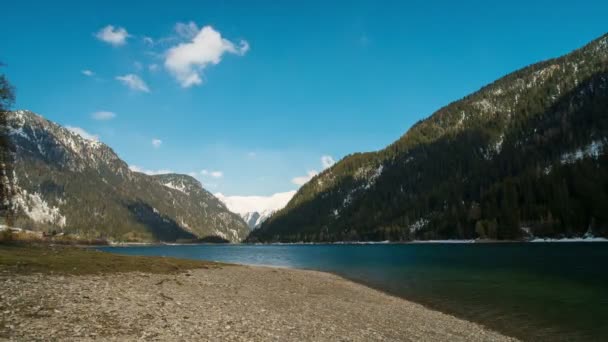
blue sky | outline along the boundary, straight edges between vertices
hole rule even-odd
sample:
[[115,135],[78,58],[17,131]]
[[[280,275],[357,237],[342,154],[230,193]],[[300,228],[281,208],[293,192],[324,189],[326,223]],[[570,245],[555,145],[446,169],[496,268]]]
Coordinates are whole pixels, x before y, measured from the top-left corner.
[[[155,2],[97,1],[47,2],[22,0],[3,3],[0,58],[7,66],[2,69],[17,88],[17,109],[29,109],[63,125],[81,128],[111,146],[125,161],[144,170],[168,170],[196,175],[210,191],[233,195],[264,195],[296,189],[310,170],[321,171],[331,156],[335,161],[352,152],[376,150],[394,141],[417,121],[433,113],[437,109],[520,67],[568,52],[607,32],[608,1],[587,1],[583,6],[571,1],[511,1],[487,6],[487,2],[323,1],[179,1],[168,3]],[[92,115],[103,110],[113,114]]]

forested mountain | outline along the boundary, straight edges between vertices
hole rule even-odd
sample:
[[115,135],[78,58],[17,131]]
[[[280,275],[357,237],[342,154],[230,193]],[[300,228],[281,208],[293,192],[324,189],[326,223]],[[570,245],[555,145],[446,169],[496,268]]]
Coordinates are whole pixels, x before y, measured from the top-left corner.
[[75,234],[84,238],[104,238],[120,241],[169,241],[217,237],[235,242],[244,238],[248,231],[247,225],[238,215],[230,212],[224,204],[204,189],[198,181],[190,176],[173,174],[151,176],[130,170],[127,164],[116,155],[113,150],[101,142],[87,139],[69,130],[28,111],[14,111],[7,114],[7,133],[14,147],[13,175],[12,186],[14,215],[12,225],[32,230],[57,231]]
[[249,241],[286,241],[388,240],[489,238],[494,239],[520,239],[531,235],[551,237],[592,235],[608,237],[608,157],[605,152],[608,141],[608,34],[567,55],[529,66],[506,76],[474,93],[439,110],[428,118],[417,123],[399,139],[381,151],[349,155],[305,184],[283,210],[276,213],[249,236]]

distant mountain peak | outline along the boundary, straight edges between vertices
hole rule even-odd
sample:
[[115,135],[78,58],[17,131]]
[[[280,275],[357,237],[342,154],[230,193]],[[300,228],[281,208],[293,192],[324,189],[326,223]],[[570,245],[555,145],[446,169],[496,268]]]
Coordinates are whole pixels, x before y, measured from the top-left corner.
[[221,193],[216,193],[215,196],[225,203],[229,210],[240,215],[252,230],[258,227],[273,214],[284,207],[294,195],[297,191],[287,191],[289,192],[276,193],[269,196],[226,196]]

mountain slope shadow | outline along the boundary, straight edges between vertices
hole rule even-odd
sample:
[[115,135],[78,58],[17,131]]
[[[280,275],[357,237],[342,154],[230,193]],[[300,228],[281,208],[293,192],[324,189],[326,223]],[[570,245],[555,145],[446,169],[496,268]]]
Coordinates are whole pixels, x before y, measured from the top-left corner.
[[152,234],[154,238],[160,241],[174,241],[180,239],[192,240],[197,239],[195,235],[185,230],[173,220],[167,216],[163,215],[154,208],[143,202],[138,200],[130,203],[126,203],[125,206],[131,213],[135,220],[145,226],[148,231]]

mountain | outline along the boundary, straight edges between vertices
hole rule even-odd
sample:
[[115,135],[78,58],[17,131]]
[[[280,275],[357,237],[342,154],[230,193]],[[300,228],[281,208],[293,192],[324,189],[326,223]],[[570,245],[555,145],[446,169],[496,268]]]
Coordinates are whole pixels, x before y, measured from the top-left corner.
[[608,142],[608,34],[562,57],[534,64],[506,76],[470,95],[440,109],[428,118],[417,123],[399,139],[383,150],[349,155],[305,184],[288,204],[251,233],[248,241],[285,241],[395,240],[432,239],[521,239],[531,236],[558,237],[592,235],[608,236],[608,158],[605,153]]
[[261,216],[257,211],[253,212],[248,212],[240,215],[247,224],[250,230],[256,229],[258,225],[258,222]]
[[251,230],[258,228],[265,220],[278,210],[284,207],[295,194],[295,191],[287,191],[289,192],[276,193],[269,196],[226,196],[220,193],[216,193],[215,196],[225,203],[228,208],[233,212],[238,213],[243,219]]
[[262,210],[260,213],[259,211],[247,212],[240,215],[247,224],[250,230],[256,229],[267,219],[277,210]]
[[8,112],[7,123],[8,135],[14,146],[13,206],[15,210],[14,225],[26,229],[72,233],[85,238],[106,238],[118,241],[174,241],[180,239],[220,238],[234,242],[242,240],[248,232],[247,226],[239,216],[230,212],[225,205],[202,187],[200,182],[188,175],[170,174],[152,176],[130,170],[127,164],[118,157],[111,148],[98,141],[84,138],[80,135],[28,111]]

